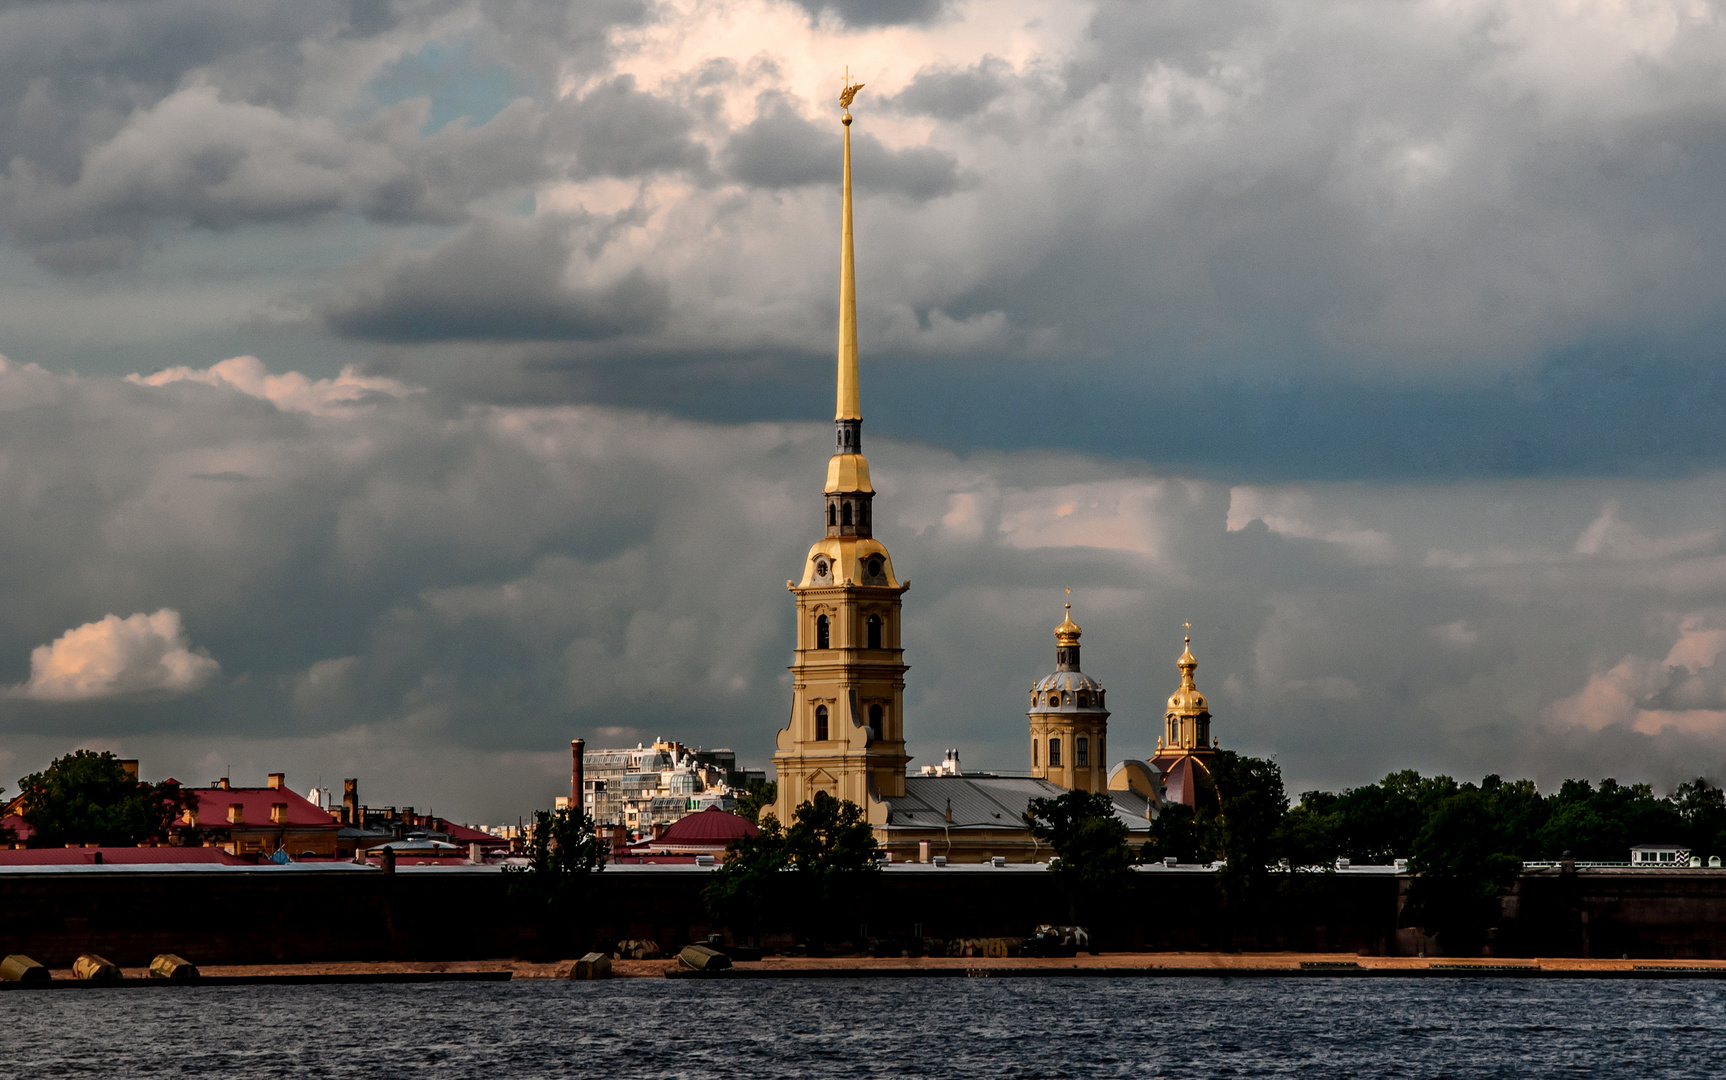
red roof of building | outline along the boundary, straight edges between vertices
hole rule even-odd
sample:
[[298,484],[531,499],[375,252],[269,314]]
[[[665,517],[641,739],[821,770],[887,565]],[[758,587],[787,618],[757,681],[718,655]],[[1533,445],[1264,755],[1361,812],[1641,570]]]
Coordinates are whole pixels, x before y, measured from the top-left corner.
[[671,825],[661,839],[665,841],[682,842],[720,841],[727,842],[734,839],[757,836],[760,830],[755,825],[739,815],[724,811],[716,806],[710,806],[703,811],[686,816]]
[[732,840],[759,835],[759,829],[745,818],[722,810],[715,806],[710,806],[703,811],[688,815],[671,824],[665,833],[659,837],[630,846],[630,850],[651,849],[709,849],[716,853],[722,852]]
[[1200,783],[1200,772],[1208,773],[1208,766],[1196,754],[1165,754],[1153,759],[1150,764],[1161,771],[1162,797],[1167,802],[1178,802],[1196,808]]
[[340,825],[329,813],[289,788],[208,788],[190,789],[198,798],[197,827],[205,830],[229,826],[228,810],[235,803],[243,805],[241,827],[267,827],[278,824],[271,820],[272,804],[285,803],[287,807],[287,825],[295,827],[340,829]]
[[456,824],[445,819],[438,819],[439,831],[449,836],[452,842],[465,843],[501,843],[507,845],[508,841],[465,825]]
[[18,842],[26,841],[33,831],[22,817],[16,814],[7,814],[0,822],[0,831],[10,829]]
[[95,864],[95,855],[101,853],[103,865],[187,864],[255,865],[255,860],[236,857],[219,848],[207,847],[171,847],[40,848],[32,849],[0,850],[0,866],[71,865]]

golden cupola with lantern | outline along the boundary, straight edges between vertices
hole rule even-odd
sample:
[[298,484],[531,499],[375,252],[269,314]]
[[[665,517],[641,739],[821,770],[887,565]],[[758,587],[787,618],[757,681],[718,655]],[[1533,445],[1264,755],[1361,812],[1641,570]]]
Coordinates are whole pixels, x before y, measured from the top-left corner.
[[1055,627],[1056,670],[1033,684],[1029,711],[1031,775],[1071,790],[1104,791],[1108,786],[1106,737],[1109,712],[1105,707],[1105,690],[1097,680],[1080,670],[1080,627],[1072,620],[1070,598],[1062,622]]
[[793,699],[788,725],[779,732],[774,760],[779,788],[775,812],[788,825],[797,806],[822,791],[865,807],[873,824],[885,823],[888,811],[881,799],[903,796],[906,764],[903,719],[904,665],[900,621],[903,594],[910,586],[897,578],[888,549],[873,536],[873,488],[862,444],[853,226],[850,105],[861,85],[847,81],[840,98],[844,145],[841,197],[840,283],[834,452],[829,460],[823,494],[824,535],[809,548],[798,579],[786,582],[796,601],[797,641],[793,665]]
[[1158,741],[1157,753],[1150,763],[1152,769],[1161,774],[1162,797],[1167,801],[1196,805],[1204,779],[1210,770],[1204,761],[1218,750],[1218,742],[1210,730],[1211,715],[1206,695],[1196,687],[1195,673],[1198,664],[1191,648],[1191,634],[1185,636],[1183,652],[1177,661],[1181,684],[1168,699],[1165,715],[1165,731]]

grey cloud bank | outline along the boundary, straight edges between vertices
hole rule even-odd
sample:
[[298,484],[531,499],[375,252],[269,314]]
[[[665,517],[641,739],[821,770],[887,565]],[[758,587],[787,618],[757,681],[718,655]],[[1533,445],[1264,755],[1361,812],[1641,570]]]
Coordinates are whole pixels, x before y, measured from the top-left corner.
[[[1638,467],[1625,437],[1697,367],[1717,366],[1722,237],[1722,25],[1713,7],[1681,2],[1555,8],[1528,0],[1449,5],[1245,4],[796,5],[750,0],[715,5],[390,3],[264,8],[161,0],[143,5],[33,5],[0,13],[10,66],[0,108],[0,217],[38,266],[15,281],[52,297],[54,275],[83,274],[79,304],[131,312],[140,278],[197,273],[170,253],[192,245],[220,264],[257,264],[274,222],[343,236],[284,280],[282,265],[223,279],[229,298],[205,317],[233,337],[235,298],[302,357],[367,342],[461,349],[392,351],[374,361],[432,384],[529,387],[532,397],[640,403],[635,368],[663,370],[651,407],[732,420],[799,417],[782,388],[828,348],[836,130],[813,60],[845,53],[866,81],[857,135],[863,333],[871,355],[919,372],[918,394],[956,386],[1000,413],[1030,384],[1100,385],[1144,412],[1203,377],[1203,400],[1177,406],[1255,417],[1282,429],[1258,456],[1281,462],[1310,451],[1318,473],[1421,471],[1435,447],[1398,455],[1299,399],[1360,399],[1362,415],[1401,410],[1393,429],[1420,429],[1418,397],[1438,397],[1445,441],[1495,437],[1503,416],[1466,423],[1477,402],[1606,352],[1615,394],[1631,407],[1580,417],[1586,433]],[[1041,442],[1140,458],[1154,424],[1117,418],[1104,438],[1076,435],[1096,401],[1081,391],[1043,400]],[[1454,455],[1450,475],[1610,468],[1557,440],[1534,402],[1534,428],[1518,455]],[[170,367],[209,335],[144,312],[103,322]],[[79,352],[43,327],[0,346],[80,368]],[[1253,432],[1235,455],[1199,429],[1200,461],[1251,472]],[[1014,445],[1012,428],[971,430],[968,445]],[[449,372],[472,365],[508,370],[481,381]],[[1691,443],[1682,452],[1719,465],[1720,448]],[[479,247],[495,253],[465,280],[457,275]],[[928,423],[902,434],[941,442],[947,427]],[[567,221],[611,221],[571,241]],[[505,302],[526,275],[537,279],[515,309]]]
[[[764,762],[784,712],[791,607],[782,589],[820,525],[819,483],[829,440],[823,425],[711,425],[601,407],[459,405],[398,385],[372,388],[265,375],[246,363],[149,384],[58,375],[13,363],[0,376],[4,499],[0,681],[29,682],[32,651],[105,617],[172,608],[156,652],[197,647],[196,677],[53,700],[0,700],[5,749],[20,768],[75,742],[115,747],[194,783],[244,763],[327,779],[362,771],[396,799],[429,785],[448,813],[505,818],[557,792],[561,743],[574,734],[627,742],[661,735],[730,746]],[[1671,781],[1726,765],[1721,656],[1726,650],[1726,482],[1720,474],[1657,483],[1528,481],[1407,488],[1359,484],[1228,487],[1047,450],[953,456],[923,445],[875,441],[879,528],[913,587],[906,604],[911,752],[926,760],[957,744],[976,767],[1022,767],[1024,689],[1048,663],[1062,586],[1072,586],[1091,670],[1112,690],[1111,753],[1151,751],[1183,621],[1189,620],[1225,743],[1279,758],[1295,784],[1350,784],[1399,766]]]
[[[1149,751],[1181,621],[1190,619],[1225,743],[1278,756],[1296,783],[1351,784],[1399,766],[1673,780],[1726,765],[1721,571],[1726,223],[1726,22],[1714,4],[1344,3],[780,2],[563,3],[537,0],[262,4],[148,0],[0,6],[0,411],[0,583],[0,769],[33,767],[77,742],[114,744],[194,783],[237,770],[395,777],[378,798],[412,801],[432,787],[451,814],[509,818],[557,791],[564,738],[727,741],[760,763],[783,716],[791,609],[779,590],[814,534],[831,393],[839,130],[832,98],[844,63],[868,85],[854,108],[864,402],[886,536],[907,575],[912,751],[927,761],[955,743],[978,765],[1022,765],[1022,690],[1045,664],[1060,586],[1075,587],[1089,660],[1118,703],[1113,754]],[[37,649],[66,661],[28,694]]]

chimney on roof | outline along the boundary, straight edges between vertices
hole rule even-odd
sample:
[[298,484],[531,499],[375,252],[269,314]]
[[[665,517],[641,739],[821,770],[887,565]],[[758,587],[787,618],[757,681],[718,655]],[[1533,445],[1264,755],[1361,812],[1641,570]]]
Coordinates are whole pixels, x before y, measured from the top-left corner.
[[222,777],[217,782],[216,787],[221,790],[229,790],[231,787],[230,782],[228,777]]
[[196,808],[190,806],[183,809],[182,814],[182,819],[185,825],[195,828],[198,824],[198,812]]
[[278,825],[283,825],[287,824],[288,818],[288,804],[284,802],[271,804],[270,815],[272,823]]
[[244,824],[244,803],[231,803],[228,807],[227,821],[231,824]]
[[284,787],[285,774],[280,772],[269,773],[267,780],[267,788],[274,790],[278,790]]
[[576,811],[584,811],[584,756],[585,742],[581,739],[574,739],[572,743],[572,769],[571,776],[570,807]]

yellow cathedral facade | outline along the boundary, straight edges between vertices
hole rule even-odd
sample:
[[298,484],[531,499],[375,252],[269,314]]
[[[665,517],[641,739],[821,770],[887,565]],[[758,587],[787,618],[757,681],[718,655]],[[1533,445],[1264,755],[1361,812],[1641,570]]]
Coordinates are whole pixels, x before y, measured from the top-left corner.
[[835,440],[823,492],[824,534],[811,545],[796,578],[786,581],[796,609],[796,643],[791,671],[793,701],[773,757],[778,787],[774,814],[789,825],[798,806],[822,791],[863,807],[879,842],[893,860],[1044,861],[1052,854],[1031,835],[1023,817],[1030,800],[1073,790],[1107,793],[1136,844],[1143,839],[1163,800],[1192,802],[1209,752],[1209,706],[1194,684],[1191,645],[1178,662],[1182,680],[1166,714],[1165,735],[1155,759],[1108,765],[1106,690],[1080,668],[1080,627],[1072,620],[1070,599],[1056,633],[1055,670],[1032,685],[1028,714],[1030,742],[1028,774],[964,773],[953,750],[944,763],[910,774],[905,738],[902,600],[911,583],[897,576],[890,553],[872,531],[874,487],[863,450],[853,238],[850,104],[860,86],[847,86],[840,98],[843,148]]

